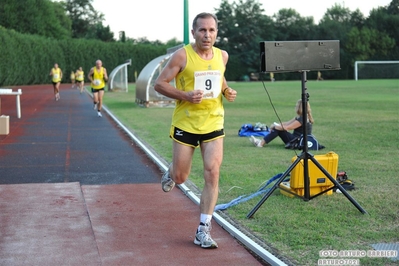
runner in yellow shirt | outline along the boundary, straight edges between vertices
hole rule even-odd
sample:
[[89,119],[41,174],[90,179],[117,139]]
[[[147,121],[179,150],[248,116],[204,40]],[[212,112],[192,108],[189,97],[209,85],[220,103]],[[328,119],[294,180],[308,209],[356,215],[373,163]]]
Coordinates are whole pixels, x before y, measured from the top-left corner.
[[105,83],[108,79],[108,75],[106,70],[103,66],[102,68],[102,63],[101,59],[96,61],[96,66],[91,68],[90,73],[89,71],[88,77],[91,82],[92,94],[93,92],[94,109],[98,111],[98,117],[102,117],[101,111],[102,109],[102,105],[104,93]]
[[53,68],[51,70],[49,75],[52,77],[52,81],[54,92],[55,99],[57,102],[60,98],[59,91],[60,83],[62,79],[62,71],[59,67],[57,63],[55,63]]
[[70,78],[72,85],[71,87],[72,89],[76,87],[75,82],[76,82],[75,79],[75,72],[73,71],[71,71]]
[[80,93],[84,92],[83,91],[84,85],[84,70],[83,72],[82,67],[79,67],[79,69],[77,69],[75,74],[76,80],[76,86],[77,84],[79,91],[80,89]]
[[[228,86],[224,75],[229,53],[214,46],[217,37],[218,23],[216,16],[210,13],[200,13],[194,19],[191,32],[196,43],[186,45],[175,52],[155,82],[154,89],[165,96],[176,99],[176,106],[174,111],[169,135],[173,142],[173,155],[172,162],[167,170],[161,178],[161,187],[164,192],[170,192],[175,185],[184,183],[189,176],[195,148],[200,148],[203,161],[204,185],[200,200],[199,223],[194,239],[194,244],[206,249],[219,247],[210,234],[212,216],[218,197],[220,168],[223,157],[224,121],[224,113],[223,100],[234,102],[237,92]],[[176,80],[176,87],[170,84],[171,80]],[[170,231],[172,227],[165,229]]]

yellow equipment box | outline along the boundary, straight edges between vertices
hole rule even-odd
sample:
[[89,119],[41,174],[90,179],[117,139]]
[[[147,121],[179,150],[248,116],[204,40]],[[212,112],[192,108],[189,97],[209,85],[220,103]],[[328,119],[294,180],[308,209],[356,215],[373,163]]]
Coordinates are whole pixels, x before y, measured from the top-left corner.
[[[279,184],[281,194],[282,194],[289,197],[294,197],[294,195],[284,190],[287,190],[292,192],[296,195],[300,196],[304,196],[304,188],[302,188],[294,189],[290,187],[290,182],[283,182]],[[309,189],[310,191],[309,192],[310,196],[312,196],[320,193],[328,189],[333,186],[328,186],[330,187],[310,187]],[[327,192],[322,195],[331,195],[333,194],[333,190],[332,189]]]
[[[333,184],[323,172],[308,158],[308,169],[309,183],[309,187],[329,187],[333,185]],[[338,154],[332,152],[322,155],[315,155],[314,158],[335,180],[338,170]],[[291,172],[290,183],[290,187],[296,189],[300,189],[304,188],[304,175],[303,158],[293,169]],[[291,162],[294,162],[298,157],[293,157]]]
[[[330,188],[334,185],[326,175],[309,159],[308,160],[309,192],[311,196],[317,194]],[[293,195],[283,190],[285,189],[294,193],[297,195],[302,196],[304,195],[304,175],[303,158],[293,169],[291,172],[290,182],[282,182],[280,185],[281,193],[288,196],[293,197]],[[338,170],[338,154],[332,152],[322,155],[315,155],[314,158],[335,180]],[[326,195],[330,195],[333,193],[333,189],[325,193]],[[298,157],[293,157],[291,162],[294,162]]]

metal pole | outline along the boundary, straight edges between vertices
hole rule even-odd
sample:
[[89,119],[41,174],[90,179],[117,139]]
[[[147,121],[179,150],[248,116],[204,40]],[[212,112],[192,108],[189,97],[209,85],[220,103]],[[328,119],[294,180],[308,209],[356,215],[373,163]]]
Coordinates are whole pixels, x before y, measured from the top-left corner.
[[358,61],[356,61],[355,64],[355,70],[354,68],[355,74],[355,79],[357,82],[358,78]]
[[310,197],[310,184],[308,172],[309,172],[308,167],[308,143],[307,138],[308,134],[307,129],[308,119],[307,108],[308,96],[306,92],[307,88],[306,87],[307,78],[306,71],[302,71],[302,78],[301,82],[302,86],[302,117],[303,139],[303,143],[304,143],[302,148],[303,152],[305,155],[305,157],[303,161],[304,173],[304,197],[305,201],[308,201]]
[[20,94],[22,94],[22,90],[20,89],[18,89],[18,93],[16,97],[17,113],[18,118],[20,119],[21,117],[21,113],[20,98]]
[[183,23],[184,27],[184,34],[183,32],[184,38],[184,44],[189,44],[189,24],[188,20],[189,14],[188,9],[188,0],[184,0],[184,19]]

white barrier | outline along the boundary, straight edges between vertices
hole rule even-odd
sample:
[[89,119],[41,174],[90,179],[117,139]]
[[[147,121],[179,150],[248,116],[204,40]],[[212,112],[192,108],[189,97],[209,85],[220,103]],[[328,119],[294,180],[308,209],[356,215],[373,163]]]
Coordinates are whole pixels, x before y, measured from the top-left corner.
[[15,95],[16,97],[16,102],[17,114],[18,118],[21,118],[21,112],[20,99],[20,95],[22,95],[22,90],[20,89],[17,90],[19,91],[12,91],[12,89],[8,89],[0,88],[0,96]]

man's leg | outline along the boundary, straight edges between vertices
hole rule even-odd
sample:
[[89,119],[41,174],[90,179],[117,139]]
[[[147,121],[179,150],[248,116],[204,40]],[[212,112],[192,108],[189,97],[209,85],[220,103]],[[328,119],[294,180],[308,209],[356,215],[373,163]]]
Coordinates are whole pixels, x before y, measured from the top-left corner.
[[200,201],[200,210],[201,214],[200,219],[200,224],[197,230],[196,236],[194,243],[201,246],[203,248],[217,248],[218,246],[216,242],[212,239],[210,234],[211,226],[211,220],[218,197],[220,168],[223,158],[223,137],[209,142],[205,142],[201,143],[201,151],[204,164],[204,178],[205,182]]
[[100,90],[98,93],[98,111],[100,112],[102,109],[103,98],[104,94],[104,90]]
[[204,182],[205,180],[204,188],[202,192],[200,206],[201,213],[212,215],[218,198],[218,190],[220,168],[223,158],[223,138],[221,138],[208,142],[203,142],[201,145],[201,151],[204,164]]
[[58,101],[60,97],[59,94],[59,88],[60,84],[59,82],[55,84],[54,85],[54,90],[55,100],[56,100]]
[[56,84],[53,84],[53,91],[55,99],[56,101],[57,99],[57,91]]
[[58,99],[60,99],[60,82],[58,82],[56,86],[57,87],[57,91]]
[[97,91],[93,89],[92,88],[93,98],[93,102],[94,106],[93,109],[96,110],[97,110],[98,106],[98,91]]
[[185,145],[181,144],[175,141],[173,141],[173,154],[172,179],[173,179],[175,183],[180,184],[184,183],[187,179],[190,173],[192,164],[192,159],[194,152],[195,148]]
[[97,109],[98,117],[102,117],[101,111],[102,109],[102,104],[104,92],[104,90],[99,90],[97,94],[98,94],[98,100]]

